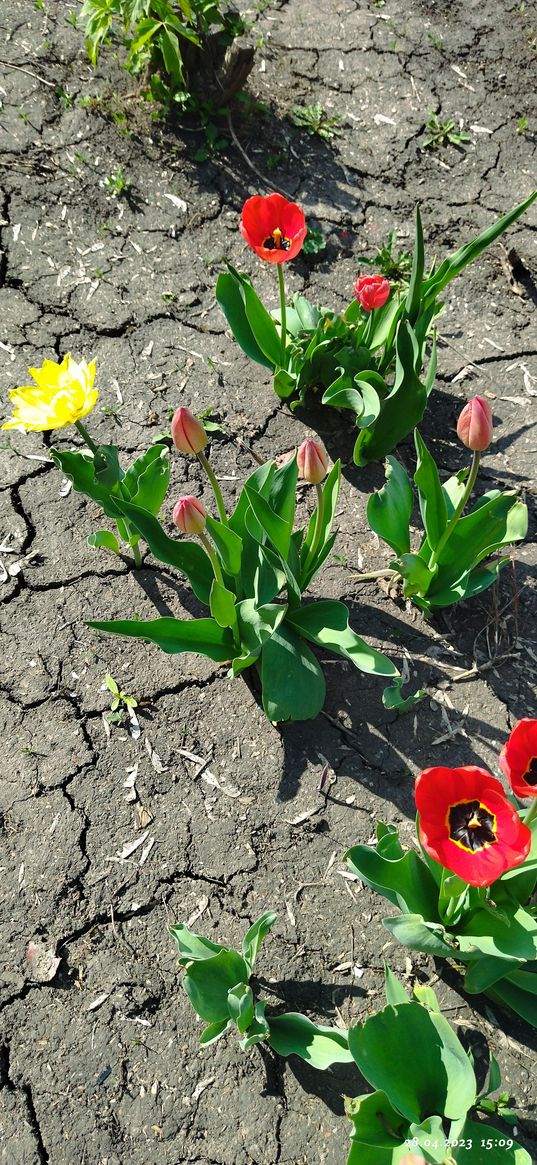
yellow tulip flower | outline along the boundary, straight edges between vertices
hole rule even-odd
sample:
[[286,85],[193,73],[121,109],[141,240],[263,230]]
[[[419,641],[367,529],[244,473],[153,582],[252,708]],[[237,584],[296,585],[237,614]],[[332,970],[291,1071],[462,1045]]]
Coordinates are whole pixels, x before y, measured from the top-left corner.
[[46,358],[40,369],[30,368],[29,372],[36,385],[22,386],[9,391],[14,415],[2,425],[2,429],[33,431],[46,431],[62,428],[77,422],[92,410],[97,400],[98,390],[93,388],[96,367],[95,360],[88,365],[85,361],[76,362],[68,353],[60,364]]

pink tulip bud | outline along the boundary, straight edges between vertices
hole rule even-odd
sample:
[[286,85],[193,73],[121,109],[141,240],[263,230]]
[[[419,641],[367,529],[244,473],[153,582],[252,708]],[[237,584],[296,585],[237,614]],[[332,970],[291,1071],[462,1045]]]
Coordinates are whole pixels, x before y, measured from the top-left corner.
[[365,275],[358,278],[354,285],[355,295],[364,311],[369,312],[374,309],[382,307],[388,299],[390,292],[390,283],[385,277],[380,274]]
[[300,445],[297,455],[297,459],[299,474],[303,479],[312,484],[318,484],[326,477],[328,466],[328,461],[327,456],[322,447],[311,439],[307,439]]
[[176,410],[171,423],[171,432],[173,443],[179,451],[189,454],[196,454],[205,448],[208,442],[208,436],[201,422],[185,407],[181,407]]
[[173,521],[177,528],[182,532],[189,535],[200,535],[204,531],[206,524],[206,511],[202,503],[193,496],[187,495],[180,498],[174,507],[173,512]]
[[493,430],[492,411],[486,399],[481,396],[476,396],[465,405],[460,414],[457,425],[457,434],[462,443],[472,451],[485,451],[489,446],[493,437]]

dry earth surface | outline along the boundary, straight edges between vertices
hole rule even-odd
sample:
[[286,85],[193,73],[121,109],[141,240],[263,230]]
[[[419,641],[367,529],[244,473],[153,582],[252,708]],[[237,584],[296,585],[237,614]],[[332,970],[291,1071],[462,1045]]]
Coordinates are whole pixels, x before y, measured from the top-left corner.
[[[367,495],[382,479],[381,466],[356,471],[346,418],[329,411],[290,413],[278,404],[265,371],[248,363],[227,333],[213,290],[223,254],[253,275],[259,291],[275,305],[274,275],[247,252],[236,227],[242,201],[265,187],[246,161],[304,205],[309,223],[325,232],[326,250],[291,264],[289,286],[337,308],[349,301],[359,254],[372,254],[393,227],[400,248],[411,247],[413,204],[421,201],[429,256],[442,256],[528,195],[534,185],[536,114],[533,98],[537,27],[528,4],[331,1],[322,14],[313,0],[257,6],[252,36],[259,46],[247,90],[252,101],[232,111],[234,135],[215,158],[194,162],[205,137],[193,119],[169,127],[133,98],[133,82],[110,50],[93,73],[65,0],[3,0],[0,13],[0,149],[2,153],[0,335],[2,390],[27,382],[27,368],[68,352],[97,360],[100,399],[90,422],[96,440],[116,442],[126,457],[145,448],[179,404],[214,410],[226,428],[211,449],[229,501],[253,463],[248,447],[265,457],[281,455],[314,432],[345,462],[336,559],[316,584],[316,593],[348,600],[354,627],[407,668],[410,686],[426,686],[430,696],[400,720],[381,708],[381,684],[330,658],[326,712],[314,723],[277,728],[267,722],[246,685],[200,657],[166,657],[150,646],[109,639],[86,628],[83,619],[198,611],[180,579],[147,558],[143,568],[86,547],[86,535],[100,523],[96,507],[65,487],[48,457],[49,435],[2,434],[2,611],[1,948],[4,966],[0,1000],[1,1161],[9,1165],[335,1165],[347,1159],[348,1134],[341,1095],[362,1090],[350,1070],[318,1075],[293,1059],[281,1063],[257,1050],[242,1055],[232,1039],[201,1055],[198,1024],[182,991],[167,925],[182,920],[214,938],[234,944],[262,910],[276,909],[279,919],[259,958],[261,985],[271,1001],[325,1022],[353,1022],[381,1004],[383,959],[406,978],[435,983],[448,1016],[476,1049],[482,1074],[486,1037],[519,1109],[521,1142],[535,1151],[534,1032],[480,998],[464,997],[457,973],[389,942],[380,898],[341,877],[342,855],[350,844],[372,838],[375,819],[397,822],[407,843],[413,834],[412,777],[422,766],[478,762],[498,774],[498,751],[516,718],[535,714],[535,546],[517,548],[498,588],[429,622],[353,575],[388,562],[364,520]],[[489,391],[495,414],[496,441],[485,457],[481,485],[517,486],[533,507],[531,410],[537,391],[534,319],[537,217],[534,209],[508,235],[523,265],[514,288],[499,244],[453,285],[441,324],[439,377],[422,430],[446,474],[465,463],[453,431],[458,411],[470,393]],[[107,671],[139,701],[140,737],[103,720],[111,695],[101,687]],[[343,120],[343,133],[328,143],[293,127],[290,108],[317,101]],[[429,113],[462,120],[471,139],[463,147],[421,148]],[[186,489],[208,499],[197,463],[173,457],[171,499]],[[61,960],[53,979],[40,981],[25,952],[34,940]],[[103,181],[120,167],[129,186],[115,198]],[[325,796],[318,790],[325,765],[336,779]],[[135,803],[123,784],[135,767]],[[53,438],[65,448],[75,439],[71,429]],[[399,453],[412,466],[410,442]],[[143,837],[130,858],[119,855]]]

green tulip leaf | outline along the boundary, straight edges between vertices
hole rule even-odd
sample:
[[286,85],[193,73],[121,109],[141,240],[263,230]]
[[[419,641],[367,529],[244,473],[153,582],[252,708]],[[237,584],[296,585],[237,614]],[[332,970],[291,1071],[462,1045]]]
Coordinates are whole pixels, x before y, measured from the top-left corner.
[[500,1130],[480,1121],[466,1120],[460,1129],[458,1127],[455,1143],[451,1149],[453,1160],[459,1165],[470,1165],[470,1161],[478,1161],[484,1165],[532,1165],[531,1157],[525,1150],[514,1142],[511,1148],[507,1148],[507,1142],[514,1139],[506,1135],[505,1131]]
[[168,490],[170,471],[169,451],[166,445],[156,444],[135,460],[126,473],[122,483],[122,492],[130,502],[154,515],[158,513],[166,496]]
[[355,1098],[346,1104],[346,1111],[353,1124],[352,1139],[358,1145],[365,1145],[394,1150],[397,1145],[401,1145],[409,1135],[409,1123],[393,1106],[385,1092],[375,1091],[374,1093]]
[[236,598],[233,592],[224,587],[215,579],[212,585],[210,595],[210,608],[211,614],[221,628],[232,628],[237,622],[237,615],[235,607]]
[[254,1020],[254,1002],[252,989],[247,983],[240,983],[229,990],[227,999],[229,1012],[240,1033],[244,1034]]
[[372,846],[359,845],[352,847],[344,857],[350,870],[355,873],[369,886],[403,911],[407,917],[422,915],[427,918],[438,919],[437,909],[438,893],[434,880],[426,865],[412,849],[400,856],[395,858],[383,856]]
[[372,428],[362,430],[355,445],[354,460],[356,464],[362,466],[373,460],[381,460],[422,420],[427,401],[427,392],[425,386],[420,382],[416,369],[421,360],[419,347],[414,333],[407,320],[401,320],[396,335],[396,370],[393,388],[382,404],[380,415]]
[[417,465],[414,477],[414,481],[418,490],[420,509],[424,528],[429,546],[435,548],[444,532],[447,524],[447,509],[445,496],[441,484],[436,464],[416,428],[414,435],[417,459]]
[[168,654],[173,654],[186,652],[201,654],[217,662],[225,662],[231,660],[237,652],[229,629],[219,627],[215,620],[210,618],[183,620],[167,617],[151,620],[130,620],[88,621],[87,625],[97,630],[154,643]]
[[312,719],[317,716],[323,706],[326,692],[324,675],[314,655],[285,619],[263,646],[261,656],[261,676],[264,710],[269,720],[274,722]]
[[242,540],[237,533],[221,522],[214,519],[211,515],[207,515],[206,529],[214,543],[219,557],[226,573],[236,576],[241,570]]
[[213,958],[215,954],[226,949],[223,945],[214,943],[210,940],[196,934],[183,924],[177,924],[169,928],[169,932],[176,942],[179,948],[179,962],[183,965],[191,961],[203,961]]
[[100,530],[90,534],[87,538],[87,544],[92,548],[98,549],[102,548],[107,549],[116,554],[121,554],[121,549],[116,537],[113,533],[107,530]]
[[228,995],[231,989],[248,979],[248,971],[245,962],[235,950],[222,949],[210,959],[190,963],[182,980],[182,984],[196,1013],[207,1023],[220,1023],[225,1019],[229,1019]]
[[199,1042],[201,1047],[205,1048],[216,1042],[223,1035],[234,1025],[232,1019],[223,1019],[208,1025],[201,1034]]
[[348,1048],[346,1031],[315,1024],[299,1013],[287,1013],[280,1016],[269,1017],[270,1032],[268,1041],[270,1045],[278,1054],[286,1057],[293,1054],[297,1055],[317,1069],[324,1070],[338,1063],[351,1063],[353,1058]]
[[303,637],[323,648],[331,650],[349,660],[362,671],[371,674],[393,676],[399,676],[398,669],[386,656],[370,647],[350,628],[348,623],[349,613],[345,604],[335,600],[322,600],[307,605],[287,615],[287,622]]
[[250,928],[244,937],[242,945],[242,952],[251,972],[254,966],[258,951],[261,943],[275,923],[277,917],[276,913],[268,911],[262,914]]
[[404,913],[399,916],[384,918],[382,923],[386,928],[399,942],[408,947],[434,956],[445,957],[458,957],[458,952],[456,946],[451,944],[443,937],[446,933],[441,925],[427,921],[418,913]]
[[[466,1052],[443,1016],[430,1012],[420,1004],[408,1002],[388,1007],[348,1031],[348,1046],[361,1073],[372,1086],[388,1095],[394,1108],[408,1120],[418,1124],[430,1114],[437,1114],[453,1120],[465,1115],[476,1099],[476,1080]],[[408,1049],[419,1048],[419,1056],[410,1057]]]
[[385,484],[381,489],[370,496],[367,505],[367,518],[371,529],[399,555],[410,552],[410,537],[409,528],[414,502],[411,484],[405,469],[395,457],[389,455],[386,460],[385,477]]
[[232,269],[219,275],[216,284],[216,299],[226,319],[235,338],[246,355],[251,359],[269,369],[273,371],[274,363],[263,352],[256,339],[246,313],[244,298],[242,292],[242,282],[238,274]]

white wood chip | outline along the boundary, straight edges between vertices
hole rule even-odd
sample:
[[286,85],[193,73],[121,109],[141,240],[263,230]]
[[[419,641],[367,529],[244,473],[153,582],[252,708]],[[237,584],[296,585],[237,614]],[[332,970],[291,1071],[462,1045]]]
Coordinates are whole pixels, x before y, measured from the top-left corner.
[[104,992],[97,997],[88,1007],[86,1011],[91,1012],[99,1008],[106,1000],[109,996],[111,992]]
[[140,866],[144,865],[152,850],[154,846],[155,842],[155,838],[151,837],[149,841],[143,850],[140,859],[139,864]]
[[116,855],[121,859],[126,859],[132,855],[136,850],[146,842],[149,830],[148,830],[134,841],[125,844],[122,850]]
[[187,204],[184,200],[177,196],[173,194],[167,193],[163,193],[163,197],[167,199],[183,213],[187,212]]

